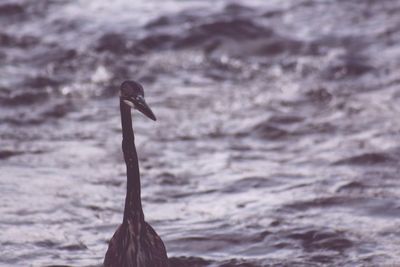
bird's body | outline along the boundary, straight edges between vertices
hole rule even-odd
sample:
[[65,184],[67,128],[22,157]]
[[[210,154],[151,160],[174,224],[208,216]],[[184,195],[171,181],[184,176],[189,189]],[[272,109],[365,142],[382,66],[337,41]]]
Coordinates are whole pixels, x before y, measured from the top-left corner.
[[135,146],[131,114],[131,107],[136,108],[150,118],[155,120],[155,116],[145,102],[144,97],[143,89],[138,83],[131,81],[126,81],[121,85],[120,100],[120,107],[123,136],[122,147],[127,169],[127,193],[126,197],[123,222],[119,227],[110,241],[109,246],[104,261],[104,267],[168,267],[168,260],[165,247],[161,239],[150,225],[145,221],[141,203],[140,188],[140,178],[138,158]]
[[115,233],[109,244],[104,263],[104,267],[163,267],[168,266],[168,261],[165,248],[163,242],[151,226],[144,221],[139,223],[128,221],[128,222],[121,224]]

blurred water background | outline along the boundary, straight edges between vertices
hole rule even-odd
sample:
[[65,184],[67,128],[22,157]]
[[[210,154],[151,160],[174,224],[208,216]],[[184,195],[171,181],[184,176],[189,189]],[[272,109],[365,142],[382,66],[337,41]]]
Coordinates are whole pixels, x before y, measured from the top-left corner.
[[145,217],[164,240],[173,267],[186,266],[399,266],[400,230],[400,89],[400,2],[395,0],[288,0],[284,1],[174,0],[115,0],[110,2],[90,0],[2,0],[0,4],[0,228],[0,266],[99,266],[102,262],[108,242],[122,218],[126,176],[121,149],[121,130],[117,95],[120,83],[126,79],[136,79],[144,85],[147,100],[158,118],[156,124],[135,112],[133,120],[141,167]]

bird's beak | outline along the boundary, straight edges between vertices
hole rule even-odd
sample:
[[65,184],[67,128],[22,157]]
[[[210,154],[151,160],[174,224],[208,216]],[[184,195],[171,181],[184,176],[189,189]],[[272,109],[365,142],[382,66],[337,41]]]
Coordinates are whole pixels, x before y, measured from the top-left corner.
[[149,118],[155,121],[156,121],[156,118],[154,114],[148,105],[143,97],[139,97],[128,101],[133,103],[133,107],[140,111],[142,113]]

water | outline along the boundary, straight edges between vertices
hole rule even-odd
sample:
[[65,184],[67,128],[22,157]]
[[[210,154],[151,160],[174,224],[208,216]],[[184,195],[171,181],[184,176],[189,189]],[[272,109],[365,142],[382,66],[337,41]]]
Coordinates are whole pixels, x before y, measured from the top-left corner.
[[142,176],[142,196],[146,219],[163,239],[173,266],[377,266],[398,265],[400,196],[399,179],[400,83],[398,70],[400,65],[398,1],[267,1],[232,2],[228,1],[135,1],[115,0],[111,5],[92,0],[78,1],[23,1],[5,0],[0,5],[0,103],[0,167],[0,266],[101,266],[108,242],[122,218],[125,189],[125,168],[120,147],[121,133],[117,94],[119,84],[126,79],[136,79],[144,84],[147,101],[159,119],[155,124],[136,112],[133,117]]

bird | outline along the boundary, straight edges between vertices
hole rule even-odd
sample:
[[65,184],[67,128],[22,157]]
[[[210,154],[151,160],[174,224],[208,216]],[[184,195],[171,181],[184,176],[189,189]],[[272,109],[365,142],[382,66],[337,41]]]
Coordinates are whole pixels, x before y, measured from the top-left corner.
[[103,263],[104,267],[169,267],[168,259],[164,243],[154,229],[145,220],[141,200],[141,193],[139,165],[137,152],[135,146],[135,140],[132,125],[132,120],[131,109],[136,109],[152,120],[156,121],[156,117],[144,99],[144,91],[142,85],[135,81],[129,80],[123,82],[120,87],[120,110],[122,129],[122,149],[126,165],[127,175],[127,188],[124,211],[123,220],[122,224],[118,227],[109,244]]

